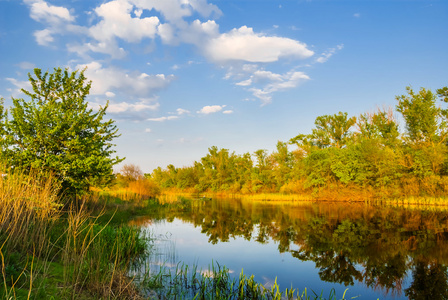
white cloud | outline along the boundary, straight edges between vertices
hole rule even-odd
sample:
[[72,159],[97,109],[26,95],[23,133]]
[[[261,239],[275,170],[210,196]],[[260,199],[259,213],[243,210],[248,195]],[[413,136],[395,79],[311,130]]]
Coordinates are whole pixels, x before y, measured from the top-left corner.
[[204,106],[201,110],[197,111],[197,113],[204,114],[209,114],[218,112],[222,110],[226,105],[221,105],[223,106],[218,105],[214,105],[212,106]]
[[266,105],[272,101],[273,94],[276,92],[294,88],[300,85],[301,83],[310,79],[304,72],[295,71],[294,69],[288,72],[281,74],[268,71],[254,64],[245,64],[238,67],[236,65],[230,68],[225,77],[226,79],[235,80],[235,85],[243,87],[250,91],[254,97],[261,101],[262,105]]
[[30,17],[36,21],[46,24],[47,28],[40,30],[36,30],[33,34],[38,44],[43,46],[47,46],[54,41],[54,34],[61,34],[65,32],[79,33],[83,31],[82,27],[72,24],[75,20],[75,18],[66,7],[49,5],[45,0],[25,0],[23,1],[30,6]]
[[227,110],[223,111],[223,114],[232,114],[233,112],[233,110]]
[[165,117],[154,118],[150,118],[146,119],[149,121],[159,122],[163,122],[169,120],[174,120],[180,118],[177,116],[167,116],[169,117],[163,116]]
[[141,9],[136,9],[135,8],[134,13],[137,18],[140,18],[143,12],[143,10]]
[[353,16],[356,18],[360,18],[361,16],[361,14],[359,13],[355,13]]
[[145,133],[150,133],[153,131],[149,128],[146,128],[145,131]]
[[250,89],[254,96],[261,100],[262,105],[266,105],[272,101],[272,94],[279,91],[282,91],[296,87],[303,82],[310,79],[309,76],[302,72],[291,71],[284,74],[275,74],[279,75],[279,79],[266,85],[262,88],[254,88]]
[[249,78],[249,79],[236,83],[236,85],[241,86],[248,86],[252,84],[252,79]]
[[114,97],[115,97],[115,93],[108,91],[105,93],[106,96],[111,98]]
[[178,115],[181,115],[190,113],[190,111],[180,108],[179,107],[176,111]]
[[8,91],[11,91],[13,97],[17,97],[22,94],[23,94],[21,90],[22,89],[26,89],[24,90],[30,91],[32,90],[32,86],[30,82],[28,81],[20,81],[14,78],[6,78],[7,82],[8,81],[15,86],[15,89],[11,89]]
[[323,63],[327,61],[332,55],[336,53],[336,51],[341,50],[342,50],[344,45],[343,44],[339,44],[341,45],[337,45],[335,48],[331,48],[329,49],[325,52],[321,54],[322,55],[315,60],[319,63]]
[[67,8],[63,7],[50,5],[42,0],[25,0],[25,3],[28,3],[30,6],[30,16],[35,20],[41,22],[47,22],[53,24],[57,24],[61,22],[71,22],[76,19],[71,15],[69,10]]
[[120,103],[115,103],[109,104],[109,106],[107,112],[110,113],[117,113],[130,112],[128,111],[135,112],[139,112],[145,110],[155,110],[160,106],[156,103],[151,105],[143,102],[141,102],[133,104],[133,103],[122,102]]
[[100,94],[102,95],[115,89],[126,92],[129,96],[151,98],[158,91],[167,87],[174,79],[174,75],[165,75],[163,74],[149,75],[145,73],[135,72],[130,72],[114,67],[103,68],[101,64],[97,62],[93,62],[88,64],[78,65],[74,69],[84,69],[86,66],[85,76],[90,80],[92,80],[92,85],[91,94],[97,95]]
[[238,29],[234,29],[228,33],[221,34],[220,36],[209,41],[205,48],[205,55],[212,61],[220,62],[231,61],[264,62],[274,62],[284,57],[308,58],[315,53],[308,49],[306,45],[295,40],[287,38],[272,36],[266,36],[254,33],[253,29],[243,26]]
[[[142,112],[149,110],[153,111],[158,109],[160,105],[156,102],[151,103],[149,102],[141,101],[136,103],[122,102],[117,102],[109,103],[107,110],[107,113],[116,114],[119,116],[113,116],[115,117],[127,119],[131,118],[135,120],[141,120],[146,118]],[[104,107],[105,102],[103,101],[99,102],[95,102],[91,101],[88,105],[90,109],[97,110],[101,107]],[[135,113],[141,113],[137,115]]]
[[22,69],[34,69],[36,67],[34,63],[29,62],[25,61],[21,62],[17,65]]
[[120,38],[128,42],[134,43],[139,42],[144,38],[154,38],[159,24],[159,20],[156,16],[143,18],[137,17],[132,17],[131,13],[133,9],[133,5],[124,0],[115,0],[103,4],[95,9],[95,12],[102,20],[98,23],[89,29],[90,35],[97,41],[107,42],[116,37]]
[[42,29],[44,30],[39,30],[34,32],[33,35],[35,36],[36,40],[36,41],[39,45],[46,46],[50,44],[50,43],[54,41],[54,39],[52,35],[54,33],[49,29]]
[[162,0],[164,1],[156,0],[130,0],[131,3],[142,9],[151,10],[153,9],[159,11],[164,17],[168,21],[174,23],[182,22],[184,18],[192,15],[194,11],[198,12],[200,14],[204,17],[208,17],[214,14],[216,18],[222,14],[221,10],[215,5],[207,3],[207,0]]
[[113,40],[106,42],[89,42],[82,45],[78,44],[68,44],[67,49],[69,52],[76,53],[81,57],[88,57],[87,53],[90,51],[100,53],[111,55],[110,56],[115,59],[120,59],[126,57],[126,52],[123,48],[119,47],[115,40]]

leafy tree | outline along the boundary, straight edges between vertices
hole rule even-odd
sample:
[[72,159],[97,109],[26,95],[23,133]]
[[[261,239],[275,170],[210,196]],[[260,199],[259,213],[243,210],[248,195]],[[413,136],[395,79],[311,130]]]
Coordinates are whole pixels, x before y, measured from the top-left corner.
[[315,121],[316,128],[311,131],[313,132],[309,135],[300,134],[290,140],[290,144],[297,144],[299,148],[301,148],[308,152],[316,147],[320,149],[328,147],[332,147],[341,148],[346,145],[352,134],[350,130],[356,122],[356,117],[347,118],[347,113],[339,112],[338,114],[330,115],[325,115],[317,117]]
[[444,87],[440,89],[439,89],[436,91],[438,96],[442,99],[441,100],[447,103],[448,103],[448,87]]
[[[112,140],[119,136],[113,120],[104,121],[107,105],[96,112],[89,108],[86,99],[91,88],[91,84],[84,75],[84,70],[71,72],[67,69],[55,68],[53,73],[44,72],[36,68],[33,76],[29,74],[32,91],[22,90],[22,92],[31,99],[13,98],[13,105],[10,109],[11,120],[2,117],[3,136],[1,140],[1,156],[7,161],[8,165],[28,169],[43,169],[51,171],[59,177],[62,182],[63,192],[76,194],[87,190],[92,185],[104,185],[109,183],[113,177],[112,167],[124,159],[112,156],[114,152]],[[3,106],[0,112],[3,114]]]
[[385,145],[391,146],[395,146],[398,142],[399,132],[398,125],[393,115],[392,109],[391,108],[387,110],[379,110],[373,113],[366,113],[359,116],[357,123],[360,132],[359,137],[361,139],[378,139]]
[[329,146],[333,146],[339,148],[346,144],[350,136],[350,130],[352,126],[356,123],[356,117],[347,118],[347,113],[338,112],[338,114],[330,115],[325,115],[317,117],[315,121],[316,129],[313,129],[313,134],[315,137],[316,142],[320,149]]
[[[404,149],[404,153],[407,158],[409,171],[415,176],[421,180],[432,175],[439,175],[443,170],[443,166],[446,161],[446,155],[448,152],[446,141],[448,133],[448,125],[446,121],[446,112],[436,105],[437,96],[429,90],[422,87],[418,93],[413,91],[410,87],[407,87],[408,95],[396,96],[398,102],[397,109],[403,116],[406,124],[406,143],[408,147]],[[441,97],[447,92],[444,88],[437,91]]]
[[398,100],[397,111],[402,114],[406,124],[406,129],[409,143],[435,143],[444,141],[447,134],[447,125],[445,120],[442,115],[442,110],[435,105],[436,99],[436,95],[429,90],[422,87],[418,93],[413,91],[411,87],[406,87],[408,94],[395,97]]

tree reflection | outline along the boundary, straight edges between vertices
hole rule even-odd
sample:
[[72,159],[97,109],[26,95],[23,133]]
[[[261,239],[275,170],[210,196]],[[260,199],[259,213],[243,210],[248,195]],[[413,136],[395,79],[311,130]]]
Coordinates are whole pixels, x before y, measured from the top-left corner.
[[155,217],[170,220],[177,218],[200,227],[202,232],[209,237],[209,242],[215,244],[228,241],[232,238],[239,237],[265,244],[270,238],[277,243],[279,252],[288,252],[297,259],[315,262],[321,280],[348,285],[360,282],[371,288],[384,290],[384,292],[398,295],[402,293],[402,285],[409,269],[413,268],[413,280],[411,286],[404,291],[410,299],[448,299],[447,269],[448,257],[443,249],[448,249],[448,218],[446,212],[430,212],[359,205],[349,205],[330,203],[309,203],[277,205],[238,201],[215,201],[183,200],[170,205],[152,205],[148,213]]
[[447,281],[448,279],[447,267],[436,262],[421,258],[418,258],[414,265],[413,272],[413,281],[409,288],[405,289],[405,295],[412,300],[425,300],[423,299],[439,300],[448,299],[448,285]]
[[341,283],[345,285],[354,285],[354,278],[359,282],[362,278],[362,273],[356,269],[350,258],[343,253],[336,253],[333,251],[327,251],[322,254],[320,259],[316,262],[316,267],[320,268],[319,273],[319,277],[324,281],[337,283]]

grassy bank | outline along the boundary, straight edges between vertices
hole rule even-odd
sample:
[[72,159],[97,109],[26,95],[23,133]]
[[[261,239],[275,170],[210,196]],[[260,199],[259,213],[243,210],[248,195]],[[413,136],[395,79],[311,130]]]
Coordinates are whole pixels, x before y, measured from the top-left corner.
[[27,175],[17,170],[0,177],[0,255],[1,261],[0,294],[2,299],[139,299],[139,293],[133,281],[128,275],[128,268],[135,258],[146,252],[146,242],[140,235],[139,229],[127,226],[112,225],[109,221],[100,218],[103,213],[94,213],[87,198],[69,202],[60,196],[60,187],[57,180],[50,175],[36,172]]
[[418,207],[436,207],[441,209],[448,208],[448,197],[425,197],[421,196],[393,197],[379,197],[363,196],[352,191],[345,194],[341,190],[338,194],[324,196],[324,194],[315,195],[311,194],[285,193],[260,193],[248,194],[224,192],[206,192],[198,193],[190,190],[170,189],[164,189],[158,198],[163,202],[171,203],[177,201],[178,197],[184,197],[192,199],[208,199],[213,198],[238,199],[250,201],[285,202],[323,202],[328,201],[333,202],[362,203],[380,205],[395,206]]

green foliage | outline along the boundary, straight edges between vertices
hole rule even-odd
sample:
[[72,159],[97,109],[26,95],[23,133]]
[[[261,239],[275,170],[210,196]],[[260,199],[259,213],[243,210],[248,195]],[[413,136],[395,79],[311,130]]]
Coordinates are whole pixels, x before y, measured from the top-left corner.
[[68,69],[55,68],[53,73],[43,72],[39,69],[34,69],[34,76],[29,75],[32,91],[22,90],[30,99],[13,98],[13,105],[10,109],[11,119],[7,120],[4,113],[3,105],[0,106],[0,136],[1,156],[11,166],[20,166],[30,169],[43,169],[51,171],[58,176],[63,183],[64,192],[79,193],[87,190],[92,185],[105,185],[113,178],[112,166],[123,160],[117,157],[111,157],[114,152],[111,141],[118,136],[116,127],[113,120],[104,121],[107,105],[99,108],[98,112],[94,112],[88,105],[86,98],[89,93],[91,84],[84,75],[84,71],[69,72]]
[[397,111],[401,113],[405,121],[408,140],[412,143],[431,143],[443,141],[445,140],[447,132],[447,126],[446,122],[442,117],[442,110],[435,105],[436,97],[431,91],[421,87],[420,92],[416,93],[409,87],[407,87],[408,95],[397,96],[396,98],[398,102]]
[[[336,114],[319,116],[315,121],[315,126],[309,134],[301,133],[290,139],[288,143],[278,142],[275,150],[271,153],[263,149],[256,150],[253,154],[236,155],[227,149],[210,148],[209,153],[192,167],[176,168],[171,165],[165,170],[158,168],[151,176],[164,188],[176,187],[182,189],[193,189],[197,192],[212,191],[239,192],[245,194],[278,192],[310,194],[317,197],[327,197],[338,193],[350,196],[347,192],[353,191],[365,199],[366,197],[433,196],[447,195],[448,191],[448,125],[447,121],[448,109],[444,110],[436,105],[437,96],[444,102],[448,102],[448,87],[437,90],[437,95],[423,87],[418,93],[407,87],[407,95],[397,96],[396,111],[400,112],[405,122],[405,132],[401,133],[393,108],[377,109],[376,111],[362,114],[358,117],[349,117],[347,113],[340,112]],[[288,144],[297,146],[295,150],[288,150]]]

